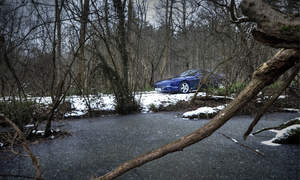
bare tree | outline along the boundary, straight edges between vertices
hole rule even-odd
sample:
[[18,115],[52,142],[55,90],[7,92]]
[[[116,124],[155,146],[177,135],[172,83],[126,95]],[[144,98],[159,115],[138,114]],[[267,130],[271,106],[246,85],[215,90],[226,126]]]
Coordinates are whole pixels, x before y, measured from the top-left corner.
[[[91,2],[96,19],[90,22],[94,32],[95,32],[95,36],[93,39],[93,48],[89,50],[94,54],[95,54],[99,62],[97,66],[103,71],[105,77],[109,80],[111,87],[116,99],[116,111],[122,114],[130,113],[130,112],[138,110],[138,106],[135,100],[132,92],[133,88],[129,85],[129,65],[132,51],[129,51],[130,38],[132,35],[133,22],[134,18],[133,5],[132,1],[113,0],[112,2],[105,0],[102,4],[95,1]],[[99,11],[102,7],[105,11]],[[130,10],[128,14],[125,11]]]

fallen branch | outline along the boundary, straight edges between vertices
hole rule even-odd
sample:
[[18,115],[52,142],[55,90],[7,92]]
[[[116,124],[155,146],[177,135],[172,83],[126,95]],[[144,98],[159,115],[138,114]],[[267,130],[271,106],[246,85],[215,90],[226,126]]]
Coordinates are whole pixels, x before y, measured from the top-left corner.
[[228,139],[241,146],[247,149],[252,151],[257,154],[264,157],[264,154],[258,150],[251,148],[251,147],[241,143],[235,139],[226,135],[222,133],[218,133],[220,134],[227,138]]
[[25,179],[23,178],[30,179],[35,179],[35,177],[29,176],[18,175],[8,174],[0,174],[0,177],[10,177],[21,178]]
[[26,138],[23,132],[18,128],[16,124],[7,118],[2,116],[1,118],[5,118],[3,119],[10,124],[15,130],[18,134],[21,139],[23,140],[23,144],[22,145],[25,150],[29,155],[36,170],[36,174],[35,179],[37,180],[42,179],[41,176],[40,166],[39,162],[39,158],[36,157],[32,152],[29,147],[28,147]]
[[260,119],[265,113],[269,108],[277,99],[282,93],[290,84],[296,76],[298,74],[299,70],[299,64],[292,68],[292,74],[284,81],[282,86],[277,90],[269,100],[263,107],[259,113],[258,113],[253,121],[250,125],[247,130],[244,134],[243,137],[245,141],[246,139]]
[[95,178],[98,180],[108,180],[113,179],[125,173],[134,168],[141,166],[146,163],[151,161],[162,157],[166,155],[177,151],[181,151],[185,148],[202,140],[209,136],[218,129],[222,126],[232,117],[239,111],[239,109],[245,105],[254,97],[266,86],[271,84],[281,76],[285,72],[299,62],[300,52],[296,50],[290,49],[283,49],[276,53],[272,58],[262,65],[259,69],[254,72],[252,79],[248,85],[224,110],[220,112],[209,122],[199,129],[177,140],[136,158],[128,161],[101,177]]

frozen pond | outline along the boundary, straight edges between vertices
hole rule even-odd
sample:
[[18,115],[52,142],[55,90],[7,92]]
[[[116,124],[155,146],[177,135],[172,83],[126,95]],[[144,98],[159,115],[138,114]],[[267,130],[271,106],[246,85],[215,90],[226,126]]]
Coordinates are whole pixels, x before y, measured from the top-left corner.
[[[101,175],[128,160],[151,150],[199,128],[209,120],[189,120],[178,117],[173,113],[159,113],[137,114],[125,116],[115,116],[54,122],[54,125],[71,132],[72,136],[65,137],[30,145],[31,148],[36,155],[41,157],[41,167],[44,179],[88,179]],[[300,149],[298,145],[267,146],[260,142],[271,139],[275,134],[271,132],[265,132],[254,136],[250,136],[246,142],[241,137],[253,119],[249,116],[236,116],[218,131],[227,135],[265,154],[263,157],[229,140],[220,134],[216,133],[203,141],[185,149],[181,152],[174,153],[140,167],[118,178],[119,179],[171,180],[194,179],[274,179],[287,180],[300,178]],[[34,176],[35,172],[29,158],[22,157],[8,158],[7,154],[0,152],[0,174],[9,174],[29,176]],[[300,115],[299,113],[272,113],[264,116],[255,129],[275,126]]]

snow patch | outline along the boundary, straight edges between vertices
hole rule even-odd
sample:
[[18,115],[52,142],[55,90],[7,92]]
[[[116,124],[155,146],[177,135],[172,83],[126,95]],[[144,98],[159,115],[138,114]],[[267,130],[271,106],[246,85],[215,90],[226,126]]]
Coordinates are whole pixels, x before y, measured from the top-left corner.
[[201,107],[193,111],[189,111],[184,113],[182,116],[184,118],[193,118],[202,116],[206,117],[210,117],[210,116],[214,115],[220,111],[225,108],[226,105],[220,105],[222,106],[212,107]]
[[[165,94],[154,91],[149,92],[140,94],[141,96],[140,101],[142,108],[142,112],[149,112],[151,106],[155,106],[157,108],[160,106],[167,107],[165,106],[173,105],[180,101],[189,101],[192,97],[194,94],[195,93],[181,94]],[[197,96],[205,96],[205,93],[200,92]]]
[[266,141],[262,141],[261,143],[265,145],[274,146],[280,146],[280,144],[274,143],[273,144],[274,137],[273,139]]
[[40,130],[33,130],[32,133],[35,134],[44,136],[45,132],[46,131]]
[[236,139],[232,138],[231,139],[232,141],[236,143],[238,143],[238,141]]
[[86,114],[88,112],[83,111],[79,111],[75,110],[67,113],[65,113],[64,117],[69,117],[82,116]]
[[23,127],[25,128],[30,128],[34,127],[34,124],[28,124]]
[[277,98],[280,99],[284,99],[288,97],[285,95],[281,95]]

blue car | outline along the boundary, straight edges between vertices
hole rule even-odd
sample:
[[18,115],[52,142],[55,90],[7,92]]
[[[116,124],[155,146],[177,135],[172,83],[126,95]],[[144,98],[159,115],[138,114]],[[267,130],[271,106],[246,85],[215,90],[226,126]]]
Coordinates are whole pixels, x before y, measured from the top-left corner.
[[[189,70],[182,73],[177,77],[172,78],[156,82],[154,86],[155,90],[164,93],[187,93],[198,89],[199,82],[202,77],[207,73],[210,73],[207,71],[202,71],[195,69],[191,70]],[[220,86],[222,81],[224,78],[224,76],[219,74],[212,74],[209,80],[208,81],[210,86],[218,87]],[[204,85],[203,84],[202,88],[206,88],[208,86]]]

